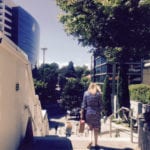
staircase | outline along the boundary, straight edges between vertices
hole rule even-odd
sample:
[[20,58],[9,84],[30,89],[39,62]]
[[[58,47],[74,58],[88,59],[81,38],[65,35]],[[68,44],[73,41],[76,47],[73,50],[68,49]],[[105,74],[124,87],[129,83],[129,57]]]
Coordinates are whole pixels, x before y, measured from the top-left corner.
[[[98,144],[100,145],[99,150],[137,150],[137,146],[138,137],[136,133],[133,134],[133,144],[131,141],[130,129],[126,127],[123,127],[118,125],[112,124],[112,135],[110,138],[109,128],[110,124],[108,119],[106,123],[102,123],[102,130],[98,140]],[[76,150],[86,150],[86,146],[87,146],[90,139],[91,138],[87,135],[72,135],[70,138],[71,142],[72,140],[73,149]],[[94,149],[93,146],[91,149],[95,150]]]
[[[87,146],[90,138],[88,134],[82,134],[76,133],[76,124],[77,122],[72,120],[73,129],[72,133],[73,133],[70,137],[66,138],[65,135],[65,128],[61,128],[61,133],[59,129],[57,135],[55,135],[55,131],[53,128],[50,132],[51,135],[43,137],[34,137],[33,140],[28,143],[27,143],[21,148],[18,150],[87,150]],[[97,147],[97,150],[137,150],[137,133],[133,134],[133,143],[131,142],[130,135],[130,129],[128,128],[122,128],[113,124],[112,133],[112,137],[110,137],[109,129],[109,120],[105,123],[106,124],[102,123],[102,129],[101,133],[99,137],[98,144],[100,145],[98,149]],[[91,150],[95,150],[95,148],[91,146]],[[57,120],[58,119],[54,120],[57,121]],[[117,127],[117,131],[116,128],[116,126]],[[118,136],[115,135],[118,134]]]
[[[73,118],[70,118],[67,120],[66,119],[65,117],[60,117],[60,118],[56,116],[56,117],[50,119],[50,125],[51,129],[49,132],[49,136],[41,137],[34,137],[32,141],[23,145],[21,149],[18,150],[68,150],[87,150],[87,146],[89,142],[90,138],[88,131],[85,126],[85,133],[83,134],[79,134],[78,131],[78,123],[80,123]],[[133,137],[131,140],[131,129],[122,125],[116,124],[112,122],[111,125],[111,134],[110,131],[110,119],[106,120],[106,123],[102,118],[101,122],[102,124],[101,129],[101,133],[98,140],[99,148],[98,146],[97,150],[138,150],[138,137],[137,133],[133,133]],[[65,131],[65,125],[67,121],[71,121],[71,123],[73,127],[71,136],[66,138]],[[51,125],[51,123],[55,124],[59,124],[58,125],[57,135],[55,135],[55,130],[54,125]],[[92,149],[90,150],[95,150],[94,146],[90,148]]]

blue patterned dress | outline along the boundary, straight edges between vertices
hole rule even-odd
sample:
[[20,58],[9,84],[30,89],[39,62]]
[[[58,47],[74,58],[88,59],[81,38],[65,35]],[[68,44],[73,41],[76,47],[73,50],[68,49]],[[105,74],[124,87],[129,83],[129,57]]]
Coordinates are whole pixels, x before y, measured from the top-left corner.
[[101,107],[101,101],[102,97],[100,93],[98,92],[94,95],[90,93],[87,91],[84,93],[83,100],[81,108],[85,110],[86,110],[86,115],[85,113],[86,119],[86,123],[93,128],[101,128],[101,122],[100,124],[101,115],[100,117]]

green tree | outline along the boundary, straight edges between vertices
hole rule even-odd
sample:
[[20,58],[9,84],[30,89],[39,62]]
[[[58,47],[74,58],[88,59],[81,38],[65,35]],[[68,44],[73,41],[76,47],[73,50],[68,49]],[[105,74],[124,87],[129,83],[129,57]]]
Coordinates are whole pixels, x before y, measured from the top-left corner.
[[65,109],[68,110],[72,110],[73,108],[80,107],[81,105],[83,93],[83,87],[79,80],[74,78],[69,78],[68,77],[67,82],[63,90],[62,100],[62,104]]
[[55,101],[56,99],[56,85],[58,81],[58,64],[54,63],[50,63],[52,64],[46,64],[42,65],[38,68],[34,68],[32,72],[33,72],[34,83],[35,87],[36,94],[38,94],[41,102],[42,106],[47,103],[51,101]]
[[70,77],[76,78],[76,74],[73,62],[71,61],[70,61],[67,67],[66,74],[64,75],[68,78],[72,78]]
[[90,74],[90,72],[87,66],[76,66],[75,69],[76,74],[77,78],[81,79],[82,77]]
[[130,58],[139,59],[147,57],[150,57],[150,50],[149,52],[150,46],[149,42],[150,40],[150,29],[149,31],[150,25],[150,0],[108,0],[110,1],[98,0],[56,0],[57,4],[65,13],[60,16],[60,20],[64,25],[66,33],[72,35],[77,38],[79,42],[84,46],[88,46],[93,47],[93,49],[100,52],[100,54],[104,54],[108,59],[112,59],[116,58],[118,61],[123,60],[128,61]]
[[108,116],[112,114],[111,98],[111,91],[109,79],[109,76],[106,76],[104,81],[103,90],[102,100],[103,102],[103,110],[105,115]]
[[69,62],[68,66],[65,66],[59,69],[59,81],[60,89],[61,89],[60,93],[62,100],[62,104],[65,109],[70,109],[70,110],[74,108],[82,106],[81,105],[81,103],[83,95],[84,90],[86,90],[88,86],[89,82],[89,79],[85,76],[90,74],[88,73],[90,72],[86,66],[81,66],[83,67],[78,66],[74,68],[73,62]]
[[119,76],[117,88],[117,92],[119,107],[125,107],[130,108],[130,98],[128,84],[128,76],[126,74],[126,70],[125,72],[126,67],[124,65],[120,68],[119,75]]
[[67,66],[65,66],[59,69],[59,73],[58,80],[61,92],[62,92],[62,90],[64,87],[67,81],[66,76],[65,77],[67,70]]
[[[106,56],[107,60],[113,62],[117,61],[121,64],[127,62],[131,59],[135,60],[139,60],[144,58],[150,58],[150,43],[149,45],[150,37],[150,0],[56,0],[58,6],[63,10],[64,14],[60,15],[60,20],[64,25],[65,30],[67,34],[74,36],[83,46],[89,46],[92,52],[102,55]],[[124,105],[129,107],[129,103],[128,98],[125,98],[128,94],[125,90],[125,95],[124,99],[126,99],[127,103],[120,101],[120,105]],[[123,75],[122,80],[125,79],[125,81],[122,81],[122,85],[127,84],[126,80]],[[119,97],[123,94],[121,90]],[[122,67],[122,65],[119,66]]]
[[[58,97],[58,94],[60,94],[61,97],[62,95],[64,107],[67,109],[68,104],[69,106],[69,108],[80,107],[80,105],[82,98],[84,90],[87,88],[88,84],[88,78],[84,77],[81,79],[82,76],[87,75],[89,71],[88,70],[85,66],[81,67],[76,67],[78,68],[82,68],[83,71],[79,71],[79,77],[77,74],[75,69],[73,65],[73,62],[69,62],[68,66],[65,66],[59,69],[58,64],[56,63],[47,64],[41,65],[38,69],[37,67],[33,69],[33,75],[36,94],[38,94],[41,101],[42,106],[44,107],[45,104],[51,101],[55,101]],[[59,82],[60,89],[59,93],[56,90],[56,86]],[[73,78],[76,77],[78,78]]]
[[59,68],[57,63],[52,63],[50,64],[46,64],[44,67],[44,71],[45,81],[47,84],[47,97],[49,101],[56,101],[56,96],[57,98],[56,93],[56,85],[58,82],[58,70]]
[[89,78],[85,76],[86,77],[82,77],[80,80],[80,82],[83,87],[83,92],[87,90],[89,85],[91,81],[91,79],[89,79]]
[[46,102],[47,98],[46,94],[47,84],[40,80],[38,80],[34,79],[34,85],[36,94],[38,95],[41,102],[41,104],[43,107]]
[[38,69],[36,65],[32,70],[32,75],[34,79],[39,80],[40,80],[39,70]]

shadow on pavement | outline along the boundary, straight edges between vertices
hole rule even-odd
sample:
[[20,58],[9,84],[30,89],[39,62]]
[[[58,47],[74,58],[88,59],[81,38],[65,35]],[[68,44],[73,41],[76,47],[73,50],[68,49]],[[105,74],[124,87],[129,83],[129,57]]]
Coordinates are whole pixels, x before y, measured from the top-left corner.
[[125,148],[121,149],[108,147],[101,146],[97,146],[95,147],[93,146],[89,149],[92,150],[134,150],[130,148]]
[[62,137],[60,137],[55,135],[53,136],[38,137],[34,137],[32,141],[28,143],[24,143],[18,150],[73,150],[72,144],[70,140],[68,138]]
[[55,128],[55,126],[60,127],[66,126],[65,125],[65,123],[51,120],[50,119],[49,124],[50,129]]
[[[119,129],[119,134],[118,132],[119,135],[117,136],[120,136],[120,133],[123,132],[128,132],[128,130],[124,129]],[[102,135],[100,136],[107,134],[105,135],[110,134],[110,131],[104,131],[100,133]],[[111,134],[112,133],[116,133],[116,129],[112,129],[114,130],[111,130]]]

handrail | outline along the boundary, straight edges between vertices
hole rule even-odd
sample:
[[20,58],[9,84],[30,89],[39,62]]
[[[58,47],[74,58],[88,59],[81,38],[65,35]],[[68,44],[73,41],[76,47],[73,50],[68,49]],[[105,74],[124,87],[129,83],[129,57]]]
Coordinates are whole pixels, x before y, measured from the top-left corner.
[[131,139],[132,144],[133,142],[133,135],[132,122],[132,118],[133,110],[126,107],[121,107],[121,108],[117,110],[117,111],[113,113],[109,116],[108,117],[110,120],[110,129],[109,134],[110,132],[110,137],[112,137],[112,123],[111,125],[112,121],[112,117],[118,113],[123,110],[125,110],[129,112],[130,120],[130,125]]
[[117,110],[117,111],[113,113],[109,116],[107,117],[110,118],[121,111],[121,110],[125,110],[130,112],[132,110],[126,107],[121,107],[121,108]]
[[24,105],[24,109],[27,109],[33,123],[35,128],[35,132],[37,129],[37,127],[32,115],[29,105]]

